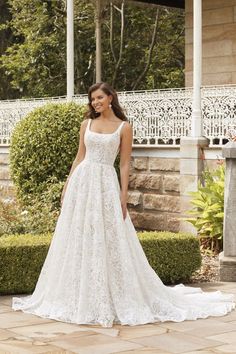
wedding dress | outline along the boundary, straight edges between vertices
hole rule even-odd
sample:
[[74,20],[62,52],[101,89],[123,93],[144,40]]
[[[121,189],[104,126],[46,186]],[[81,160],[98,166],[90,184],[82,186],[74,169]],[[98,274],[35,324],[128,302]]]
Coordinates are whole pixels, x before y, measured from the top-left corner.
[[120,189],[115,169],[113,164],[119,149],[120,141],[120,134],[124,121],[114,133],[106,134],[92,132],[90,128],[91,119],[87,125],[85,135],[86,155],[84,159],[75,169],[70,177],[60,214],[49,250],[35,289],[32,295],[24,297],[14,297],[12,306],[14,310],[19,310],[46,318],[78,324],[99,324],[105,327],[110,327],[115,323],[126,325],[137,325],[162,321],[173,321],[194,320],[211,316],[221,316],[226,314],[235,307],[233,294],[224,294],[219,291],[208,293],[202,292],[200,288],[193,288],[180,285],[173,287],[165,286],[149,264],[138,239],[129,215],[123,220],[120,198]]

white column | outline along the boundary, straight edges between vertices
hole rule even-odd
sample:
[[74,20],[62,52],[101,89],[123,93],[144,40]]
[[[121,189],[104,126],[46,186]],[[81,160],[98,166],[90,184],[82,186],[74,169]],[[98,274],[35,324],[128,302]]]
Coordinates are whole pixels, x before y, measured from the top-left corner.
[[202,70],[202,0],[193,0],[193,60],[193,107],[192,120],[192,124],[191,137],[199,137],[203,135],[202,127],[202,123],[201,100],[201,92]]
[[102,57],[101,40],[101,0],[96,0],[95,15],[95,23],[96,29],[95,27],[96,46],[96,82],[101,82],[102,76],[102,68],[101,70],[102,64],[102,60],[101,55]]
[[74,1],[72,0],[67,0],[67,101],[71,101],[73,97],[74,93]]

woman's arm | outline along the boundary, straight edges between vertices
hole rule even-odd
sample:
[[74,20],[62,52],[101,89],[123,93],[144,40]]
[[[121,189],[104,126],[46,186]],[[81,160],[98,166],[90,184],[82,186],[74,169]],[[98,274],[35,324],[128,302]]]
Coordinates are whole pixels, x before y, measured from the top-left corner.
[[72,174],[74,170],[78,165],[83,160],[85,156],[86,148],[84,142],[84,136],[86,128],[88,123],[88,119],[87,119],[81,123],[80,132],[79,146],[77,154],[73,162],[71,169],[64,186],[61,197],[61,203],[62,203],[67,186],[68,185],[69,179]]
[[123,218],[125,219],[127,214],[127,207],[128,189],[129,175],[130,163],[132,147],[133,136],[132,135],[132,129],[131,125],[127,122],[128,123],[125,123],[121,131],[120,157],[120,168],[121,190],[121,195],[120,193],[121,205],[123,214]]

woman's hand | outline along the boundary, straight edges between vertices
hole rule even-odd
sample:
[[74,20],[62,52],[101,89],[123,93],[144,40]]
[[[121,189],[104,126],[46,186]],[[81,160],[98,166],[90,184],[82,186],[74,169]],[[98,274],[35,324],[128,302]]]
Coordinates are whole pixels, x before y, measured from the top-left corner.
[[121,192],[120,197],[122,212],[124,221],[127,215],[127,195],[123,195]]

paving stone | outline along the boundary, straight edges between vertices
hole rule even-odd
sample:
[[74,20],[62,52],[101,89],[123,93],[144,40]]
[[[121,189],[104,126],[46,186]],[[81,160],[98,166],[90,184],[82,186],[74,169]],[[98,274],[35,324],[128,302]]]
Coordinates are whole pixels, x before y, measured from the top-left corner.
[[[142,349],[137,349],[129,351],[123,351],[116,354],[172,354],[169,352],[164,351],[161,349],[162,350],[150,348],[147,347]],[[199,354],[199,352],[197,353]]]
[[0,313],[11,312],[12,310],[10,306],[2,305],[0,303]]
[[187,332],[191,330],[200,330],[205,326],[211,327],[213,328],[219,324],[219,323],[218,319],[221,317],[217,317],[217,319],[213,319],[211,316],[211,318],[205,319],[199,319],[195,321],[184,321],[179,323],[171,322],[165,322],[160,324],[160,326],[165,328],[180,332]]
[[162,334],[167,332],[167,329],[153,325],[147,325],[149,324],[145,325],[132,327],[124,327],[124,328],[120,330],[120,334],[119,337],[123,339],[129,339],[147,336]]
[[74,334],[69,334],[58,340],[52,340],[50,343],[56,346],[64,348],[80,354],[90,354],[94,353],[99,354],[104,354],[119,353],[120,351],[139,349],[144,347],[140,344],[122,340],[117,338],[114,338],[110,336],[106,336],[102,334],[94,334],[86,336],[82,336],[78,337]]
[[236,331],[229,331],[231,332],[220,334],[218,334],[213,336],[209,336],[206,338],[219,341],[225,343],[235,343],[236,346]]
[[23,340],[20,340],[12,339],[10,340],[6,340],[1,342],[0,345],[0,353],[3,354],[31,354],[48,353],[52,354],[52,353],[56,354],[57,353],[65,353],[65,351],[57,347],[50,344],[49,345],[42,342],[31,342]]
[[55,322],[49,323],[38,324],[23,326],[21,327],[11,328],[12,331],[20,335],[24,335],[29,337],[35,339],[43,341],[48,341],[60,338],[67,334],[75,333],[77,336],[84,335],[93,334],[93,330],[88,327],[84,327],[74,324],[70,324],[59,322],[53,321]]
[[165,350],[171,353],[175,354],[182,353],[190,351],[204,349],[208,349],[209,347],[213,347],[221,344],[221,342],[214,340],[200,338],[188,335],[184,333],[176,332],[154,336],[139,338],[132,339],[133,342],[141,344],[144,346],[147,346]]
[[204,323],[201,328],[196,328],[192,330],[184,332],[188,335],[193,335],[201,338],[204,337],[204,338],[208,337],[212,335],[227,333],[232,331],[236,331],[236,325],[234,325],[231,323],[226,323],[218,321],[218,324],[217,321],[213,325],[209,325],[207,320],[204,326]]
[[15,327],[30,325],[43,323],[47,323],[52,322],[52,320],[40,318],[40,317],[29,314],[22,313],[21,311],[13,312],[14,311],[0,314],[0,328],[6,328],[4,329]]
[[226,353],[230,353],[235,354],[236,352],[236,344],[230,344],[226,345],[223,345],[216,348],[214,348],[214,352],[212,353],[221,354]]

